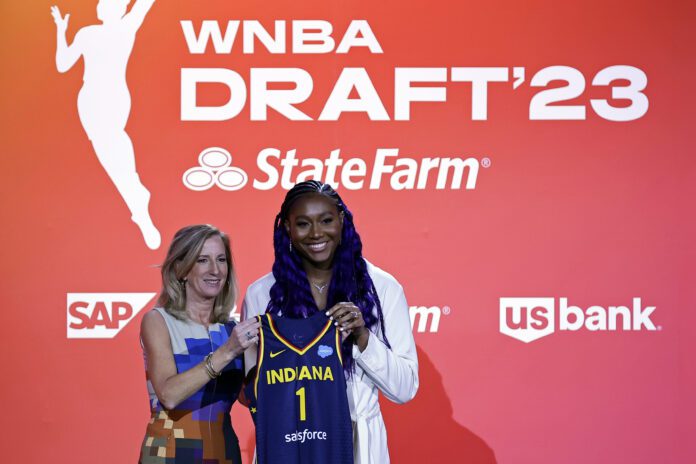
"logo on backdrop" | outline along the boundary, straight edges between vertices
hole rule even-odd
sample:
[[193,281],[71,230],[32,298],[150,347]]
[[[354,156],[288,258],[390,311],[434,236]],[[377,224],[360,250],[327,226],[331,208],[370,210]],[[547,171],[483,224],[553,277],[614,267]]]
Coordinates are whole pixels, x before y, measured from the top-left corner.
[[56,65],[59,72],[63,73],[71,69],[81,56],[84,60],[83,85],[79,92],[77,100],[79,119],[92,144],[99,161],[116,187],[130,211],[133,222],[139,227],[147,246],[151,249],[159,248],[161,241],[160,233],[154,225],[149,214],[150,193],[141,182],[136,170],[134,146],[125,129],[131,107],[130,95],[126,80],[126,70],[137,32],[155,0],[137,0],[130,11],[126,14],[128,2],[99,2],[97,6],[97,17],[103,24],[85,26],[77,32],[71,45],[67,45],[66,34],[70,14],[63,17],[57,5],[50,9],[57,27],[58,37],[56,55]]
[[[414,158],[400,156],[398,148],[377,148],[373,159],[369,163],[361,157],[342,157],[340,148],[332,150],[327,158],[298,157],[295,149],[284,152],[274,148],[265,148],[258,153],[256,163],[261,175],[252,181],[253,189],[268,190],[278,187],[288,190],[297,182],[313,179],[321,180],[337,188],[342,187],[349,190],[369,189],[375,190],[389,187],[393,190],[420,190],[429,189],[442,190],[475,189],[480,167],[488,169],[492,161],[488,158],[434,157]],[[198,157],[198,165],[186,170],[182,177],[183,184],[192,191],[204,191],[216,186],[223,190],[233,191],[242,189],[249,180],[246,172],[240,168],[231,166],[233,157],[225,148],[211,147],[202,151]]]
[[114,338],[146,305],[157,293],[67,293],[67,338],[80,339],[107,339]]
[[633,298],[631,307],[627,306],[613,306],[605,307],[594,305],[584,309],[578,306],[569,305],[567,298],[558,298],[558,311],[555,310],[555,299],[551,297],[531,298],[519,298],[505,297],[500,299],[499,329],[501,333],[526,343],[534,341],[551,334],[556,330],[563,331],[576,331],[584,329],[590,331],[654,331],[658,330],[650,318],[656,306],[643,306],[641,298]]
[[213,147],[203,150],[199,155],[198,160],[199,166],[193,167],[189,169],[183,174],[182,179],[185,186],[191,190],[198,191],[206,190],[215,185],[223,190],[232,191],[238,190],[244,187],[248,180],[247,174],[241,169],[237,167],[231,167],[232,160],[232,156],[226,149],[218,147]]
[[409,309],[410,321],[412,330],[418,333],[424,333],[426,332],[433,333],[439,332],[440,322],[442,315],[448,316],[452,309],[448,306],[441,307],[437,306],[411,306]]

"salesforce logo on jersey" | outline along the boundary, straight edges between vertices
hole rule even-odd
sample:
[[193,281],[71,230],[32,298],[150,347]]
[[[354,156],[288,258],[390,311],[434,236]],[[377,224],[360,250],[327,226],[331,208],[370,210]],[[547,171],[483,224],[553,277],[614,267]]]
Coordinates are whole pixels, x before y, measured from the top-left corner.
[[568,304],[568,298],[559,298],[558,311],[555,310],[555,301],[554,297],[522,298],[504,297],[500,299],[499,329],[501,333],[526,343],[532,342],[555,332],[557,325],[559,331],[578,331],[582,329],[590,331],[654,331],[662,329],[654,325],[650,315],[656,310],[656,306],[644,306],[640,297],[633,298],[631,307],[627,306],[611,306],[605,307],[596,305],[590,306],[586,309]]
[[327,433],[324,431],[311,431],[307,429],[302,430],[304,431],[297,431],[290,434],[286,434],[284,438],[286,443],[294,442],[298,442],[303,443],[307,440],[327,440]]
[[333,349],[330,347],[326,345],[320,345],[318,348],[318,354],[321,358],[325,358],[333,354]]

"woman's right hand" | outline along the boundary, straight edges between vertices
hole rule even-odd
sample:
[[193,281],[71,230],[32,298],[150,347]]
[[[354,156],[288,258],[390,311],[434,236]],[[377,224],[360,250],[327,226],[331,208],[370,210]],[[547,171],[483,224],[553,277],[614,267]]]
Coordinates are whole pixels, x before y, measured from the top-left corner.
[[58,32],[63,33],[67,30],[70,14],[66,14],[63,18],[58,7],[54,5],[51,8],[51,13],[54,19]]

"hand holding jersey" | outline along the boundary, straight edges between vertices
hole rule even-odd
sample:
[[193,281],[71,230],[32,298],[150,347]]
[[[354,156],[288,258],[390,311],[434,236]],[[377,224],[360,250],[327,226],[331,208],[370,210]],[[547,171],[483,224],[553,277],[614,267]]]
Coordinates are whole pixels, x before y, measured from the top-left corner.
[[231,332],[228,340],[224,346],[233,352],[236,352],[235,356],[244,352],[248,348],[258,342],[258,334],[260,326],[259,322],[254,320],[246,320],[237,324]]
[[342,341],[349,336],[353,334],[354,342],[362,352],[366,349],[369,338],[368,330],[365,326],[365,323],[359,308],[351,302],[339,302],[328,310],[327,309],[326,314],[330,320],[334,321],[342,335]]

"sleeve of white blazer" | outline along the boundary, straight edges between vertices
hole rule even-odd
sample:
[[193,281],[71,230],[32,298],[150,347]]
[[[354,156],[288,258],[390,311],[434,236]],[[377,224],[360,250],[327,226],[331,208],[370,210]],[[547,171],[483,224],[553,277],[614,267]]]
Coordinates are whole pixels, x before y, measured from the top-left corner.
[[[402,286],[390,275],[369,263],[369,270],[378,294],[384,315],[386,335],[391,347],[387,347],[383,340],[373,332],[370,333],[367,348],[361,353],[355,345],[353,351],[353,356],[357,364],[389,400],[399,403],[403,403],[412,399],[417,392],[419,383],[417,354],[410,322],[409,310]],[[378,330],[376,325],[373,330]]]

